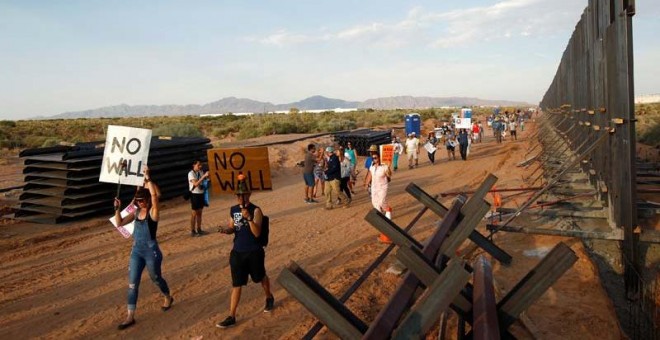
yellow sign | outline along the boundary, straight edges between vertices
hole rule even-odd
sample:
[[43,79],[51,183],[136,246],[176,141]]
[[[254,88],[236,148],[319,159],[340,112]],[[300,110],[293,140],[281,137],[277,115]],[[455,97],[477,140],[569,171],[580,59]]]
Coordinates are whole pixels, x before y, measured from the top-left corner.
[[247,184],[250,191],[265,190],[272,190],[272,186],[267,147],[253,147],[249,148],[223,149],[209,149],[207,153],[209,169],[209,173],[212,185],[212,193],[217,194],[233,194],[237,186],[238,175],[243,174],[246,178]]

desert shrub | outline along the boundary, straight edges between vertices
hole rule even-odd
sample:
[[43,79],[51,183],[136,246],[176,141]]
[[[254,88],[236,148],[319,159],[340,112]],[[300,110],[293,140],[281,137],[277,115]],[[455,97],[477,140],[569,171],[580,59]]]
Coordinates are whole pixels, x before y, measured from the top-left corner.
[[7,139],[1,139],[0,142],[0,148],[13,148],[18,146],[14,144],[16,143],[12,141]]
[[656,124],[647,128],[644,133],[642,133],[639,137],[639,141],[646,144],[654,146],[659,146],[660,144],[660,124]]
[[[653,144],[654,135],[657,134],[658,124],[660,124],[660,103],[644,103],[644,104],[635,104],[635,117],[637,121],[635,125],[638,141],[648,144]],[[653,145],[657,145],[657,143]]]
[[233,124],[227,124],[225,125],[217,126],[212,129],[212,135],[219,138],[223,138],[230,134],[231,133],[235,133],[239,131],[240,129],[236,126]]
[[336,120],[328,120],[324,121],[318,126],[321,131],[333,132],[338,131],[357,128],[357,124],[351,120],[343,119],[338,119]]
[[45,142],[48,137],[42,136],[38,136],[34,135],[36,136],[27,136],[27,137],[23,139],[21,147],[22,146],[28,148],[38,148],[42,146]]
[[255,138],[263,135],[260,130],[252,128],[248,129],[241,129],[237,137],[239,139],[244,139]]
[[54,146],[59,145],[59,139],[58,139],[54,137],[47,137],[44,141],[42,145],[39,147],[50,147]]
[[0,122],[0,128],[11,128],[16,127],[16,123],[15,121],[3,120],[1,121]]
[[203,137],[203,135],[199,128],[191,124],[183,123],[175,123],[173,124],[169,124],[163,125],[153,129],[152,134],[155,136],[165,136],[188,137]]

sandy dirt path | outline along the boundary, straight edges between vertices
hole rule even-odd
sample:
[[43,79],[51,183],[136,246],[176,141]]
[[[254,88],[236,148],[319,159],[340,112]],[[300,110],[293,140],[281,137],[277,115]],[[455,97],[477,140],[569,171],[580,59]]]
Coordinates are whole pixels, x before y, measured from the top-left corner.
[[[228,262],[233,237],[215,232],[218,222],[225,225],[234,196],[213,197],[211,207],[204,211],[204,225],[209,234],[200,238],[190,238],[188,230],[190,204],[180,198],[164,202],[158,232],[158,239],[164,255],[163,274],[171,288],[175,301],[172,309],[166,313],[159,310],[162,299],[146,273],[142,277],[135,327],[122,331],[115,329],[125,316],[128,258],[132,244],[120,236],[103,217],[58,225],[37,225],[26,223],[6,223],[0,226],[0,338],[102,338],[253,339],[300,338],[316,320],[276,282],[277,274],[293,259],[337,297],[341,295],[386,246],[376,242],[377,231],[363,219],[372,206],[362,186],[364,171],[360,173],[356,195],[350,208],[325,211],[322,204],[304,204],[301,169],[294,166],[302,158],[307,142],[330,143],[328,137],[315,139],[269,147],[274,191],[254,193],[251,199],[271,217],[270,245],[266,249],[266,265],[275,296],[275,311],[263,314],[264,296],[260,285],[250,284],[243,292],[235,327],[223,331],[214,326],[228,314],[231,281]],[[497,290],[503,295],[535,265],[546,251],[559,242],[565,242],[579,255],[579,260],[526,314],[527,326],[533,333],[519,331],[521,338],[620,339],[619,328],[613,308],[600,284],[594,264],[589,259],[581,242],[576,239],[497,233],[495,242],[514,257],[513,264],[507,267],[494,263]],[[467,161],[446,161],[446,150],[438,150],[436,165],[431,166],[425,154],[420,155],[420,168],[408,170],[405,158],[400,169],[394,175],[388,192],[395,223],[405,227],[423,207],[403,190],[412,181],[430,193],[476,188],[489,172],[499,177],[497,188],[524,186],[525,170],[514,165],[524,159],[529,127],[518,141],[507,141],[502,145],[496,145],[488,134],[484,144],[475,144]],[[346,304],[367,323],[374,318],[394,290],[399,278],[384,271],[392,260],[391,255]],[[411,231],[418,241],[430,235],[438,219],[427,211]],[[337,338],[324,329],[318,338]],[[523,198],[506,203],[513,207],[522,203]],[[447,197],[441,201],[448,206],[453,198]]]

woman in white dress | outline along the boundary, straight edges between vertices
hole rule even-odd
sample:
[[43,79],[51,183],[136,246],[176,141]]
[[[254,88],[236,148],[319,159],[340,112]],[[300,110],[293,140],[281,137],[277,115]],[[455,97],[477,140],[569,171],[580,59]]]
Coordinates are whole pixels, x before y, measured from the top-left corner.
[[373,161],[366,178],[365,187],[371,184],[371,198],[373,207],[384,213],[389,207],[386,199],[387,195],[388,185],[391,179],[392,172],[388,164],[381,164],[380,158],[378,153],[373,153],[372,156]]

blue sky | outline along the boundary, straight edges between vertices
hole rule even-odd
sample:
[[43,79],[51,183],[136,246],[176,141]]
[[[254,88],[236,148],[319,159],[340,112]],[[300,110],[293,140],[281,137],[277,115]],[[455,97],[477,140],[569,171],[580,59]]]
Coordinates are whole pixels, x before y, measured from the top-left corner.
[[[341,0],[323,1],[300,0],[256,1],[124,1],[104,0],[64,1],[0,0],[0,119],[19,119],[124,104],[134,105],[203,104],[231,96],[281,104],[300,100],[313,95],[357,101],[396,95],[431,96],[461,96],[538,102],[550,84],[571,34],[587,4],[587,0],[411,1],[372,0],[352,1]],[[635,94],[660,93],[660,0],[637,0],[637,13],[634,18]]]

